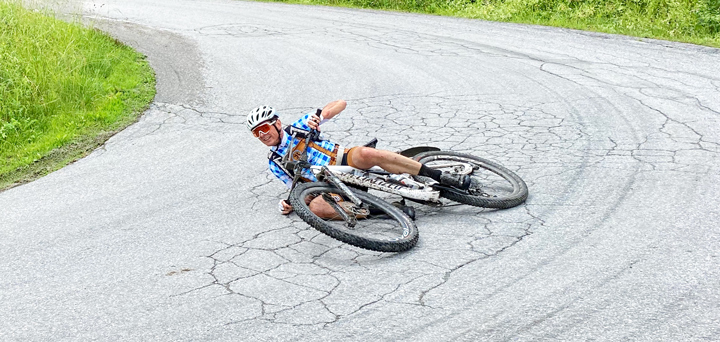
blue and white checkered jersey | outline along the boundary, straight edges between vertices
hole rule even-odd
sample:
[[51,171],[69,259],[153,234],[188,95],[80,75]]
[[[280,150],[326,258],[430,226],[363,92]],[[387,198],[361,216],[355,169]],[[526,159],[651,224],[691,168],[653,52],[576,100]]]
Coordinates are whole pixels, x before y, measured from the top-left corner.
[[[321,166],[329,165],[335,156],[328,152],[335,151],[341,147],[337,144],[327,140],[314,141],[308,151],[308,162],[313,165]],[[304,143],[304,139],[296,138],[294,140],[288,132],[289,127],[283,130],[283,134],[280,145],[271,147],[271,156],[275,152],[279,157],[284,157],[286,153],[290,150],[290,146],[296,146],[300,141]],[[292,185],[292,178],[291,173],[284,169],[280,164],[275,162],[272,157],[269,157],[269,169],[275,176],[285,183],[289,189]],[[311,115],[315,115],[315,112],[309,112],[290,125],[301,130],[309,132],[310,128],[307,124]],[[306,168],[301,176],[311,181],[317,181],[314,175]],[[318,145],[316,149],[314,145]]]

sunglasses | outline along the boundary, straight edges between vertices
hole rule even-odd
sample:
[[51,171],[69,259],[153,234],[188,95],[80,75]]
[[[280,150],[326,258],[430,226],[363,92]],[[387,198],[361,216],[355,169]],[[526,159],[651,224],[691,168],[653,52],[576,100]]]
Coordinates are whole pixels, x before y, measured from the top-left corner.
[[264,134],[268,134],[271,130],[276,120],[271,120],[273,121],[268,121],[264,122],[252,130],[253,135],[257,138],[260,137],[261,133]]

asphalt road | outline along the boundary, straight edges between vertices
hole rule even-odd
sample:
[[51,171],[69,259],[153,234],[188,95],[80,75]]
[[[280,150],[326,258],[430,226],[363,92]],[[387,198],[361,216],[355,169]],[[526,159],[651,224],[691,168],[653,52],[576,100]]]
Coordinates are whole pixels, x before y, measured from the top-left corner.
[[[140,120],[86,158],[37,181],[0,193],[0,341],[201,341],[506,341],[720,341],[720,50],[695,46],[551,28],[408,14],[235,1],[125,0],[72,2],[86,20],[146,54],[158,75],[158,98]],[[339,97],[348,100],[348,110],[322,127],[328,136],[352,146],[378,136],[381,148],[396,150],[421,144],[488,157],[518,172],[529,184],[530,196],[525,206],[499,211],[452,205],[442,208],[418,207],[419,245],[403,254],[374,253],[341,244],[314,231],[295,216],[279,216],[276,203],[287,192],[265,169],[266,148],[247,133],[243,121],[247,111],[262,103],[277,107],[286,122]]]

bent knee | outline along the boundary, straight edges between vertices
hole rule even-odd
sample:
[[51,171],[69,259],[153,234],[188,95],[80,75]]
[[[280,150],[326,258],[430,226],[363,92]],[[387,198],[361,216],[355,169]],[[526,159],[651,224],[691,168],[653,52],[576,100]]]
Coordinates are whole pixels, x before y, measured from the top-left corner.
[[349,159],[349,165],[357,168],[366,169],[378,165],[378,163],[381,158],[381,153],[377,150],[373,148],[365,147],[360,146],[353,149],[352,153]]

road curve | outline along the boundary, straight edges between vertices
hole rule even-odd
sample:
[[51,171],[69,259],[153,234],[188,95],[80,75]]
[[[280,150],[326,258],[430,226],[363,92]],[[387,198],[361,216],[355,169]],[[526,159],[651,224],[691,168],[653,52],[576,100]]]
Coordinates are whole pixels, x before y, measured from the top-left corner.
[[[428,341],[564,340],[701,341],[720,340],[720,102],[719,50],[709,48],[560,29],[385,12],[217,0],[95,1],[75,2],[84,19],[145,53],[158,74],[158,98],[140,120],[86,158],[37,181],[0,193],[0,340],[124,340],[323,341],[327,340]],[[323,127],[329,137],[353,145],[378,136],[382,148],[394,150],[422,144],[484,156],[516,170],[529,184],[530,196],[525,206],[499,211],[452,205],[441,208],[418,207],[419,244],[410,252],[399,254],[374,253],[350,247],[320,235],[294,216],[277,215],[276,202],[286,194],[283,186],[265,171],[266,149],[247,133],[242,120],[250,108],[263,103],[277,107],[286,122],[313,108],[339,98],[348,99],[348,110]]]

